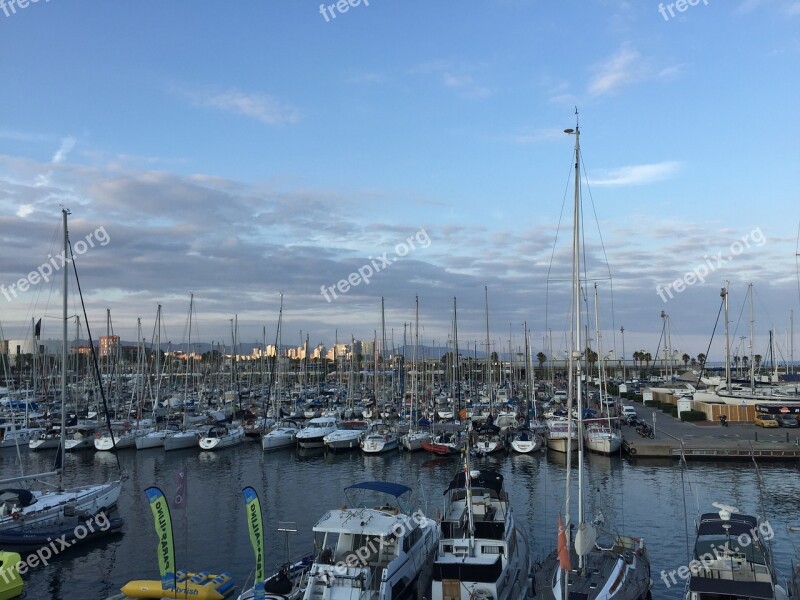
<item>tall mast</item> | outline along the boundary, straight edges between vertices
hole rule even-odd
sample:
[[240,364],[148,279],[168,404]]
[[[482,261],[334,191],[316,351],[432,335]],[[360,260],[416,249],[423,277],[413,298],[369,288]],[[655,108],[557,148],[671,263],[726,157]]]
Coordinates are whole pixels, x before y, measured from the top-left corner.
[[750,378],[751,392],[755,392],[755,378],[754,365],[754,328],[753,305],[753,300],[752,295],[753,291],[751,282],[748,287],[749,299],[749,307],[750,329],[749,333],[750,337],[749,343],[750,359]]
[[493,404],[492,399],[493,399],[492,386],[492,371],[491,356],[489,334],[488,298],[488,287],[484,285],[485,295],[485,310],[486,332],[486,346],[487,368],[487,391],[489,398],[489,409],[491,413]]
[[728,313],[728,290],[729,282],[726,281],[726,286],[721,289],[720,295],[723,299],[724,306],[725,334],[725,363],[726,385],[726,393],[730,393],[731,389],[730,352]]
[[[56,468],[59,473],[59,481],[58,490],[63,489],[63,463],[65,448],[66,426],[67,380],[67,333],[68,325],[67,321],[68,301],[68,275],[69,271],[66,267],[63,272],[62,291],[62,353],[61,360],[62,364],[61,381],[61,423],[59,449],[56,461]],[[69,212],[67,209],[62,209],[63,229],[63,255],[65,259],[69,256],[68,251],[68,232],[67,219]]]

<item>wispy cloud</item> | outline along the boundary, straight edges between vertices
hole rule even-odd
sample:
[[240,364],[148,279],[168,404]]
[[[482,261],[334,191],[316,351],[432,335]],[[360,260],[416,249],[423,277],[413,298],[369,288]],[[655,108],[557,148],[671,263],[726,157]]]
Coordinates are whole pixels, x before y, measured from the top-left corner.
[[435,60],[418,65],[411,70],[411,74],[431,74],[437,76],[439,80],[445,87],[455,91],[464,97],[475,98],[485,98],[491,95],[491,91],[488,87],[478,83],[471,74],[471,68],[463,65],[459,65],[447,60]]
[[595,66],[595,73],[588,86],[589,92],[594,95],[600,95],[612,93],[625,86],[640,80],[644,77],[645,70],[641,56],[639,52],[627,46],[623,47],[607,60]]
[[590,178],[590,183],[594,185],[619,186],[642,185],[671,178],[680,170],[681,164],[676,161],[666,161],[659,163],[627,166],[608,170],[595,175]]
[[179,90],[196,106],[206,108],[212,108],[231,113],[253,118],[267,125],[279,125],[297,122],[300,118],[299,110],[287,105],[271,95],[260,93],[246,92],[234,89],[220,91],[212,88],[205,88],[200,90]]
[[54,154],[51,160],[52,164],[59,164],[65,161],[69,153],[74,147],[76,143],[75,138],[71,137],[66,137],[61,140],[61,144],[58,150]]

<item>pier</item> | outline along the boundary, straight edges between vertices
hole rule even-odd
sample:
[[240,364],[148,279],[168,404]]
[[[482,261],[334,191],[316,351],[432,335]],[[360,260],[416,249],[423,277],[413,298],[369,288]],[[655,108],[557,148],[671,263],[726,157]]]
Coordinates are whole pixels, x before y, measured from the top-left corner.
[[655,413],[656,439],[642,438],[633,427],[623,425],[622,432],[624,437],[623,448],[633,458],[670,458],[679,459],[682,453],[686,458],[750,460],[754,457],[762,459],[796,461],[800,458],[800,428],[763,428],[750,423],[731,423],[725,428],[717,422],[684,422],[661,411],[635,402],[638,418],[652,424]]

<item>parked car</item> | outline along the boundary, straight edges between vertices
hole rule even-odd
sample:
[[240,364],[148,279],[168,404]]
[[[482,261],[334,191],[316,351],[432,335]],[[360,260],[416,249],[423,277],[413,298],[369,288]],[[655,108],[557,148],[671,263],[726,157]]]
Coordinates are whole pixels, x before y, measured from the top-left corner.
[[757,414],[755,418],[755,424],[762,427],[769,428],[776,428],[780,426],[774,415],[766,414]]
[[623,405],[621,411],[620,416],[621,416],[627,419],[631,417],[635,418],[637,417],[637,413],[634,407],[629,405]]
[[796,428],[800,426],[800,424],[796,418],[790,415],[784,415],[780,414],[775,416],[776,421],[778,422],[779,426],[792,428]]

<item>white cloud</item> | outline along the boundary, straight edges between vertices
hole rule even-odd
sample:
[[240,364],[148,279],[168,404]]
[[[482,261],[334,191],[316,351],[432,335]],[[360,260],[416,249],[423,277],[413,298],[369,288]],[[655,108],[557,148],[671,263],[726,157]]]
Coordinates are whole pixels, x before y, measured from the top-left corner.
[[595,67],[596,72],[589,84],[589,92],[595,95],[601,95],[615,92],[620,88],[642,79],[644,69],[640,53],[626,46],[622,48],[606,61]]
[[29,204],[22,204],[16,212],[16,216],[22,218],[26,217],[34,212],[34,207]]
[[216,109],[253,118],[267,125],[279,125],[296,122],[301,118],[298,110],[283,103],[274,97],[267,94],[246,92],[234,89],[221,91],[207,88],[202,90],[182,90],[183,94],[196,106]]
[[608,170],[601,174],[590,178],[590,183],[594,185],[623,186],[632,185],[642,185],[671,178],[680,170],[680,163],[676,161],[667,161],[659,163],[627,166]]
[[69,153],[74,147],[76,143],[75,138],[71,137],[66,137],[61,140],[61,144],[59,148],[52,157],[51,162],[54,164],[59,164],[65,161]]

